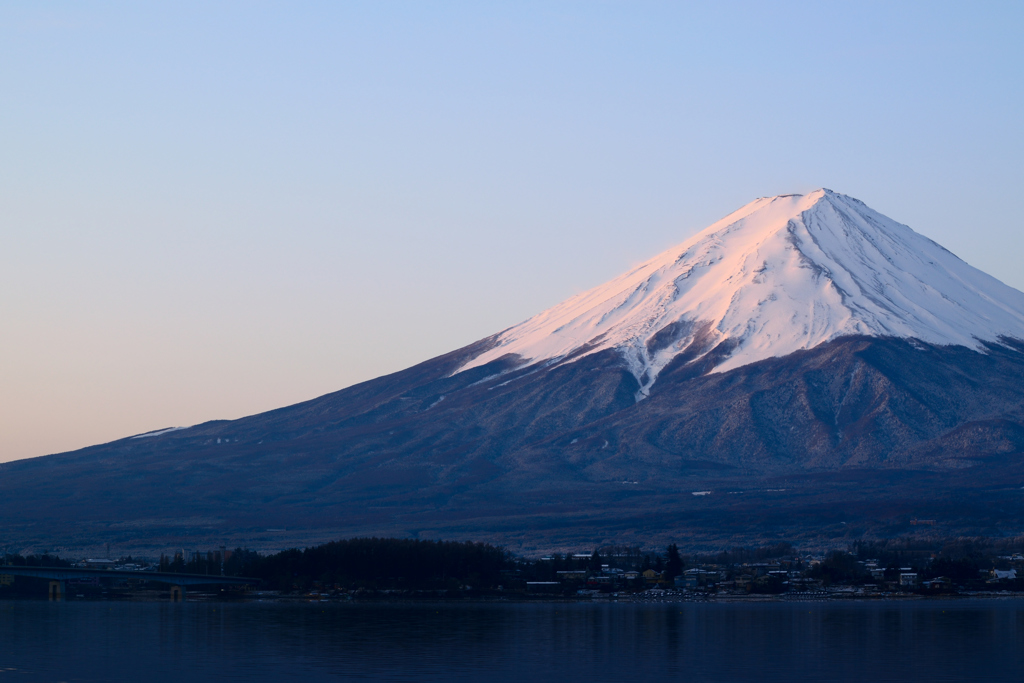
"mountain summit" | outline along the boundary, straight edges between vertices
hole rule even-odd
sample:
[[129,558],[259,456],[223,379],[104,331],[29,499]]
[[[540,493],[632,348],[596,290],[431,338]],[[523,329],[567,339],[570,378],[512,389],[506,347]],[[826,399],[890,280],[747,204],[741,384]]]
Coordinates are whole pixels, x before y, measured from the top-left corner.
[[463,365],[463,371],[512,353],[524,363],[571,361],[610,348],[617,349],[640,384],[638,399],[648,395],[662,368],[680,355],[695,363],[707,360],[708,371],[722,372],[771,357],[779,357],[848,335],[914,339],[931,344],[981,348],[981,343],[1007,337],[1024,338],[1024,294],[970,266],[934,242],[848,196],[821,189],[806,195],[787,195],[757,199],[687,240],[607,283],[576,296],[497,335],[495,346]]
[[1022,534],[1024,502],[1024,295],[971,267],[938,245],[845,195],[821,191],[756,200],[695,236],[623,275],[505,331],[410,368],[292,406],[249,417],[153,432],[64,454],[0,464],[0,523],[6,542],[43,551],[61,546],[89,553],[105,542],[155,555],[171,548],[229,545],[274,550],[358,535],[481,539],[535,551],[636,543],[718,548],[781,539],[827,544],[867,536],[913,533],[916,518],[934,521],[929,532],[956,535]]

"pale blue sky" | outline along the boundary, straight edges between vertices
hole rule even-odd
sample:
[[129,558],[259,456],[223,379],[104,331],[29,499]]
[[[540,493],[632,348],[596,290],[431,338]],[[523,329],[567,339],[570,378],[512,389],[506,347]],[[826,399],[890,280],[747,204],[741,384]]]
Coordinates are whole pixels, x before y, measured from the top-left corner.
[[861,199],[1019,289],[1024,289],[1021,189],[1024,178],[1024,3],[737,3],[549,2],[188,3],[0,2],[0,461],[66,450],[153,429],[241,416],[303,400],[424,360],[507,327],[658,252],[758,196],[828,187]]

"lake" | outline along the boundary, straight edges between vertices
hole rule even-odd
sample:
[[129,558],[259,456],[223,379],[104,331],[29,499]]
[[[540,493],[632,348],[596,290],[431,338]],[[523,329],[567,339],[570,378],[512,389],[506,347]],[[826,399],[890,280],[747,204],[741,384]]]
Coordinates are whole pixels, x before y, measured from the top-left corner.
[[876,602],[663,603],[497,603],[365,604],[254,602],[235,603],[70,602],[0,601],[0,681],[305,681],[527,681],[812,681],[1018,681],[1024,679],[1024,600],[932,600]]

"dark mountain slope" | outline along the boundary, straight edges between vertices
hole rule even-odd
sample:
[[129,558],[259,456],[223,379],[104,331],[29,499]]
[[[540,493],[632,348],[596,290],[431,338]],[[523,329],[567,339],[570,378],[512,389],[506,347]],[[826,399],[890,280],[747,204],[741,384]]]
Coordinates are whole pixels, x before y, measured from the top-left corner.
[[507,357],[453,376],[451,372],[488,340],[397,373],[301,404],[234,421],[213,422],[152,437],[127,439],[70,453],[5,464],[0,469],[0,517],[12,542],[81,545],[109,540],[128,545],[239,542],[270,547],[365,533],[412,534],[470,537],[533,545],[669,537],[720,540],[738,535],[832,535],[855,528],[878,531],[909,522],[910,515],[939,517],[953,532],[1014,526],[1024,510],[1024,347],[991,345],[986,353],[901,340],[854,337],[718,374],[704,375],[682,356],[663,370],[648,399],[635,403],[638,383],[613,349],[568,362],[519,368]]
[[629,410],[616,413],[539,447],[534,459],[549,462],[552,452],[564,452],[566,460],[592,459],[593,463],[579,473],[591,478],[690,476],[696,472],[733,471],[753,476],[775,475],[812,470],[918,468],[943,469],[969,466],[972,459],[1024,451],[1020,428],[1024,420],[1024,354],[1020,345],[991,345],[985,355],[960,347],[934,347],[897,339],[845,338],[811,350],[744,366],[726,373],[692,377],[683,365],[667,368],[649,398]]

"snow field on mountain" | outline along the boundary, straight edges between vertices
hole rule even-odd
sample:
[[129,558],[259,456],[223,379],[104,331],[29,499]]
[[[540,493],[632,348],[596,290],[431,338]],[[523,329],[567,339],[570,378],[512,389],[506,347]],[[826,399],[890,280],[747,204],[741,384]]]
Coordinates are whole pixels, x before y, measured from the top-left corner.
[[970,266],[928,238],[872,210],[858,200],[823,189],[806,195],[787,195],[755,200],[684,242],[603,285],[577,295],[499,334],[496,346],[465,364],[460,371],[515,353],[525,365],[574,355],[572,359],[610,348],[618,349],[641,385],[638,399],[647,394],[661,370],[681,352],[698,358],[728,339],[732,345],[712,371],[721,372],[771,357],[779,357],[847,335],[912,338],[938,345],[957,344],[979,349],[979,341],[995,341],[1004,336],[1024,339],[1024,294]]

